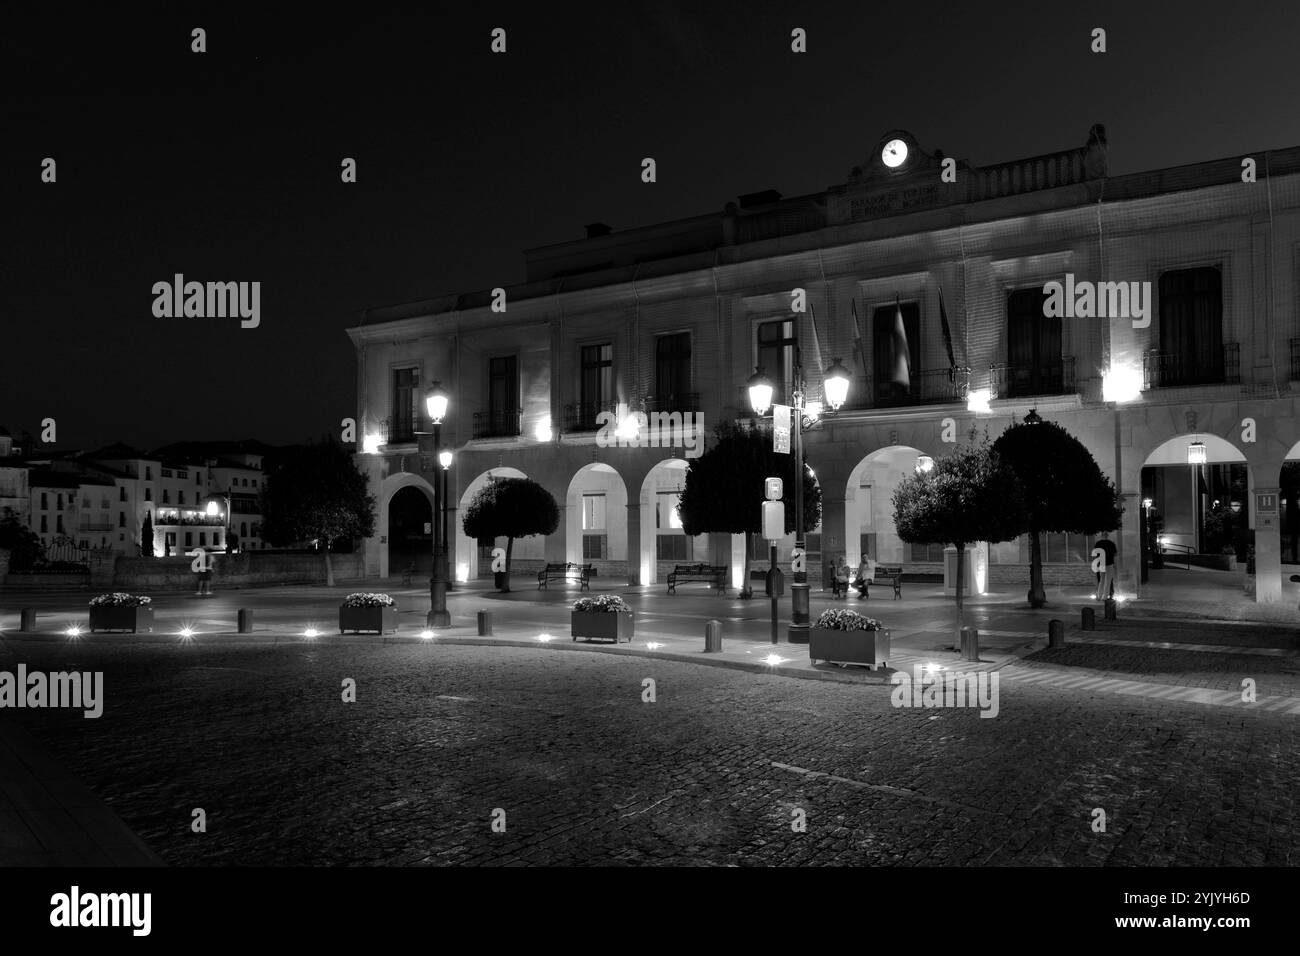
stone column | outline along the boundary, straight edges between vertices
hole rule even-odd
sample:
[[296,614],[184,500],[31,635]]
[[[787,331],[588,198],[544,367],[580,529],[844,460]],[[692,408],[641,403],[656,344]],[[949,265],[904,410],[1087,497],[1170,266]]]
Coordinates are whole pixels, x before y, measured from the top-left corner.
[[808,568],[810,585],[815,587],[820,580],[822,587],[829,587],[830,582],[827,573],[827,565],[832,564],[840,554],[848,555],[850,550],[846,538],[846,504],[843,490],[845,486],[843,482],[835,482],[832,487],[840,490],[836,493],[823,486],[822,513],[822,541],[821,568]]
[[567,541],[568,516],[569,508],[564,504],[559,504],[559,521],[555,532],[545,537],[544,548],[544,556],[547,563],[563,564],[567,562]]
[[1282,599],[1280,530],[1281,526],[1280,487],[1274,485],[1266,486],[1256,485],[1253,490],[1253,499],[1250,503],[1255,532],[1255,598],[1257,603],[1279,603]]
[[642,584],[641,575],[642,568],[641,515],[640,505],[629,500],[626,509],[626,574],[628,586],[636,586]]
[[1118,550],[1117,557],[1118,566],[1115,584],[1116,595],[1138,595],[1140,588],[1140,514],[1142,497],[1139,490],[1122,492],[1121,499],[1124,510],[1120,528],[1115,536]]

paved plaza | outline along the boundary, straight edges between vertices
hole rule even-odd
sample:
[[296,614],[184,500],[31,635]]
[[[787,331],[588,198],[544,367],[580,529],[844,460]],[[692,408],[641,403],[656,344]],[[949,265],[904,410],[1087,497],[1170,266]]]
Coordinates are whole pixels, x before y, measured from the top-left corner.
[[[340,638],[331,618],[347,585],[336,588],[272,588],[215,595],[159,594],[157,633],[69,639],[58,631],[84,616],[82,594],[2,595],[0,667],[104,672],[105,716],[87,721],[77,711],[2,710],[0,723],[28,734],[168,864],[696,864],[1285,865],[1297,862],[1300,839],[1293,774],[1299,755],[1300,673],[1293,627],[1211,622],[1139,602],[1085,634],[1072,604],[1031,612],[1009,594],[972,602],[966,620],[982,629],[981,663],[962,662],[951,649],[956,612],[935,586],[905,587],[903,601],[881,596],[849,604],[885,621],[895,635],[894,668],[921,662],[998,674],[1000,701],[996,719],[984,719],[975,708],[895,707],[887,673],[809,665],[804,647],[768,643],[768,601],[648,588],[622,591],[637,610],[637,639],[616,648],[575,644],[568,637],[568,608],[577,591],[457,589],[449,599],[455,627],[421,641],[427,593],[397,589],[402,625],[397,636]],[[703,620],[724,623],[724,654],[703,654]],[[18,606],[38,607],[40,634],[16,634]],[[1067,648],[1046,649],[1046,622],[1069,620]],[[237,608],[253,608],[259,630],[250,636],[230,633]],[[478,643],[473,614],[492,610],[495,645]],[[195,808],[206,811],[207,833],[190,829]],[[813,610],[844,605],[814,591]],[[344,679],[355,681],[356,703],[341,700]],[[182,621],[200,632],[192,641],[174,636]],[[1255,687],[1255,701],[1243,701],[1242,680]],[[311,622],[323,631],[315,640],[300,635]]]

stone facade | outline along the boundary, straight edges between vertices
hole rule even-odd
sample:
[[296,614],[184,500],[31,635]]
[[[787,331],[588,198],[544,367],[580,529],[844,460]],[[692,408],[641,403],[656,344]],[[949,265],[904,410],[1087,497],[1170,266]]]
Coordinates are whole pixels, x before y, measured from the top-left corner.
[[[592,488],[608,490],[605,521],[619,533],[606,559],[624,562],[629,583],[656,583],[686,545],[670,541],[663,496],[681,485],[686,448],[611,447],[580,421],[592,345],[612,346],[606,402],[654,410],[663,369],[656,361],[663,336],[686,332],[691,340],[688,402],[709,428],[721,420],[749,416],[743,385],[759,361],[759,326],[788,319],[800,345],[811,398],[822,398],[820,368],[839,358],[854,373],[849,401],[805,436],[806,454],[823,492],[823,514],[810,579],[838,552],[855,563],[869,540],[883,563],[919,564],[891,531],[889,488],[920,454],[938,458],[973,432],[993,438],[1034,409],[1081,439],[1119,489],[1125,508],[1119,544],[1119,587],[1136,593],[1143,466],[1183,461],[1188,443],[1208,440],[1214,462],[1238,462],[1248,474],[1247,518],[1256,532],[1259,602],[1275,602],[1281,595],[1280,521],[1266,509],[1300,440],[1290,355],[1299,339],[1294,249],[1300,248],[1300,147],[1269,154],[1269,182],[1242,183],[1240,157],[1117,178],[1106,176],[1104,135],[1095,130],[1087,148],[981,170],[958,163],[959,190],[936,192],[937,158],[916,146],[917,166],[891,172],[872,160],[822,197],[742,199],[722,213],[528,251],[529,282],[493,294],[472,293],[365,313],[350,333],[358,356],[358,421],[372,451],[357,455],[380,505],[377,532],[364,549],[366,575],[387,576],[387,503],[399,488],[416,485],[433,501],[434,451],[430,438],[395,434],[395,371],[416,368],[423,387],[440,380],[452,397],[441,441],[456,452],[449,493],[450,527],[488,475],[527,475],[551,490],[562,510],[556,534],[515,543],[515,562],[581,560],[585,541],[578,517]],[[1071,276],[1091,282],[1151,283],[1151,315],[1062,319],[1053,382],[1027,391],[1009,351],[1009,296]],[[1220,279],[1222,365],[1188,386],[1166,371],[1159,290],[1164,276],[1191,269],[1211,269]],[[876,351],[879,323],[892,323],[897,301],[913,309],[913,404],[882,402]],[[741,539],[711,534],[689,543],[689,560],[732,565],[736,584],[745,563]],[[492,398],[498,359],[507,359],[519,411],[502,434]],[[476,544],[457,532],[452,543],[452,574],[462,579],[485,573]],[[1082,564],[1046,568],[1047,582],[1085,582],[1091,574]],[[951,379],[941,312],[949,321],[956,374]],[[1020,574],[995,560],[989,573],[996,584]],[[804,289],[809,309],[791,312],[794,289]]]

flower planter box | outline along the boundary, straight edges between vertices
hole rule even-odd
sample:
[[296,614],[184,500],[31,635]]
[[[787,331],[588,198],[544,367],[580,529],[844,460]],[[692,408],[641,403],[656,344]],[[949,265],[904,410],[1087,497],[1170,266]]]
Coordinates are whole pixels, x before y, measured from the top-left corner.
[[824,661],[832,663],[865,665],[872,669],[887,666],[890,649],[890,629],[874,630],[845,630],[818,628],[810,628],[809,654],[811,662]]
[[151,632],[153,628],[153,609],[150,605],[132,606],[105,606],[91,606],[89,610],[90,618],[89,628],[92,633],[101,630],[110,631],[117,630],[135,633],[140,631]]
[[625,640],[631,642],[634,631],[633,616],[632,612],[571,611],[571,628],[572,636],[575,641],[579,638],[611,640],[617,643]]
[[339,610],[339,629],[341,634],[348,631],[359,632],[365,631],[378,633],[395,632],[398,628],[397,611],[395,607],[376,606],[372,607],[355,607],[341,606]]

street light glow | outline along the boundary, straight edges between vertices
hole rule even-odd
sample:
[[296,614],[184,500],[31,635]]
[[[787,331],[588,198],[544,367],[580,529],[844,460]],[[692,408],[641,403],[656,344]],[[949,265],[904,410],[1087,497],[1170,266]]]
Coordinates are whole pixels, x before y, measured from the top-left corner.
[[847,398],[850,385],[850,375],[841,363],[838,357],[824,373],[824,385],[826,398],[832,409],[837,410],[843,405]]
[[443,469],[446,470],[450,468],[453,462],[454,455],[450,450],[445,450],[439,453],[439,461]]
[[449,398],[446,391],[442,389],[440,382],[435,381],[426,394],[426,406],[429,416],[435,424],[441,424],[446,414],[448,408]]
[[1102,383],[1103,400],[1109,402],[1126,402],[1134,400],[1140,396],[1144,382],[1141,370],[1129,365],[1113,365],[1103,374]]
[[382,437],[376,433],[367,433],[363,439],[363,453],[370,454],[378,454],[382,443]]
[[310,627],[304,631],[304,636],[308,638],[313,638],[318,637],[319,633],[317,629]]
[[1187,455],[1187,461],[1189,465],[1201,465],[1207,463],[1207,451],[1205,443],[1200,441],[1195,441],[1188,444]]
[[206,508],[207,515],[211,517],[219,515],[219,504],[215,501],[208,501]]
[[751,406],[756,414],[761,417],[766,414],[771,406],[774,389],[772,382],[766,377],[760,369],[756,368],[754,373],[748,381],[747,385]]
[[917,473],[927,473],[933,470],[935,464],[933,458],[929,456],[924,455],[917,457],[915,469]]
[[763,658],[763,662],[771,666],[776,666],[787,661],[785,659],[774,653],[772,653]]
[[992,396],[990,389],[978,389],[970,392],[968,396],[967,407],[969,412],[991,412],[990,401]]

